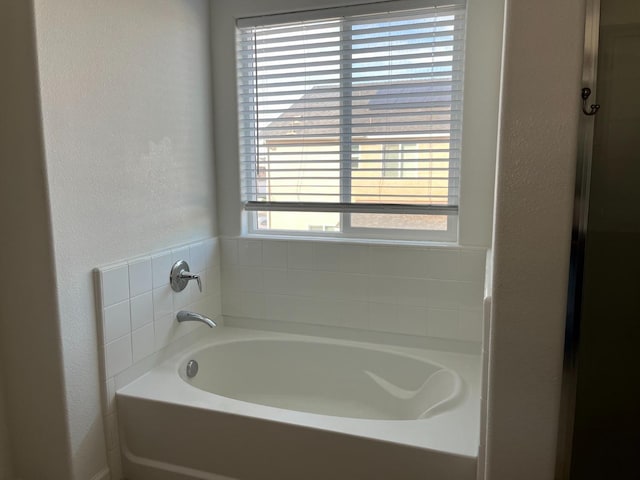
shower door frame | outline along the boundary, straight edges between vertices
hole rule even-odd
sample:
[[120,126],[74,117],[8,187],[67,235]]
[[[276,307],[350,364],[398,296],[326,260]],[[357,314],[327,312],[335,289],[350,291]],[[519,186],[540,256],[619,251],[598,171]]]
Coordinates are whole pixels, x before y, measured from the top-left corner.
[[[555,480],[569,480],[570,475],[575,414],[576,390],[578,365],[577,358],[579,349],[585,248],[588,220],[595,116],[582,115],[579,123],[577,156],[571,243],[570,265],[565,330],[563,373],[558,435]],[[585,33],[582,78],[582,86],[592,89],[590,99],[594,104],[597,97],[597,76],[600,18],[600,0],[587,0],[585,14]]]

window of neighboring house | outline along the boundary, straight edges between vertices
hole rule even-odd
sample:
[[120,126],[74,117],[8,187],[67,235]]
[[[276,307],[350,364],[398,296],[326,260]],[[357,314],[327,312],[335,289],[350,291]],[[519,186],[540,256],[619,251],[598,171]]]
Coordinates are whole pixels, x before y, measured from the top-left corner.
[[318,235],[456,240],[462,111],[465,5],[457,0],[415,9],[426,2],[397,1],[239,20],[237,32],[237,59],[240,147],[243,201],[251,232],[310,233]]
[[417,178],[419,169],[418,156],[418,145],[414,144],[387,144],[383,146],[382,173],[383,177],[408,178]]
[[383,144],[382,163],[382,177],[401,177],[402,168],[400,144]]

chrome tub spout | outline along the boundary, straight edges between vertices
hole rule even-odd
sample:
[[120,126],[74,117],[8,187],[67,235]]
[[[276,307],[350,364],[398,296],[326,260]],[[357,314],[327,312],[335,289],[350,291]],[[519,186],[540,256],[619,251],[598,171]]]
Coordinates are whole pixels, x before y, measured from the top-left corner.
[[212,328],[218,325],[214,321],[207,317],[203,315],[194,312],[186,311],[182,310],[177,313],[176,317],[178,322],[193,321],[201,322],[207,325]]

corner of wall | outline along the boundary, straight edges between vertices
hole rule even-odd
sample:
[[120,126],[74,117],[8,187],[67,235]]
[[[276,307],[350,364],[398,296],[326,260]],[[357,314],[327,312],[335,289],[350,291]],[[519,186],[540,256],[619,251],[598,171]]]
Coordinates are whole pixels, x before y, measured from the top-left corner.
[[553,478],[554,474],[562,372],[562,358],[577,140],[581,65],[584,28],[584,2],[580,0],[559,1],[541,0],[534,6],[530,3],[507,0],[503,74],[493,251],[494,255],[487,410],[487,449],[486,470],[488,479],[540,480]]
[[11,446],[13,473],[23,478],[70,478],[70,448],[65,416],[66,411],[52,242],[42,135],[33,11],[31,2],[3,2],[0,8],[0,60],[4,73],[0,77],[0,101],[3,111],[0,122],[0,156],[6,160],[0,168],[0,223],[4,225],[0,260],[3,265],[11,265],[17,275],[3,275],[0,281],[0,351],[4,377],[7,418]]

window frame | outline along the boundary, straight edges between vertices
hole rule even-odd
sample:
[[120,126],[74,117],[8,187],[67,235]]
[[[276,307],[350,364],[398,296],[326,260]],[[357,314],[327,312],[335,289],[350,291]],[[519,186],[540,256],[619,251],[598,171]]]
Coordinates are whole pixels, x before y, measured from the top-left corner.
[[[440,213],[424,213],[420,215],[447,216],[447,230],[362,227],[354,227],[351,223],[351,215],[361,213],[357,211],[338,211],[340,218],[340,231],[314,230],[286,230],[264,229],[259,228],[258,219],[260,210],[241,208],[241,213],[245,218],[244,223],[247,233],[258,236],[274,236],[326,238],[342,238],[367,240],[371,239],[446,242],[457,242],[459,229],[460,181],[460,173],[455,187],[458,197],[454,212]],[[346,200],[351,194],[351,171],[359,166],[353,164],[353,147],[358,145],[357,142],[350,143],[351,147],[340,152],[341,171],[349,171],[349,178],[348,182],[340,184],[340,200]],[[386,0],[377,4],[373,11],[383,4],[394,4],[394,10],[403,9],[410,5],[423,7],[428,6],[430,2],[405,0]],[[363,7],[370,7],[375,4],[365,4],[322,9],[322,11],[339,13],[339,16],[354,15],[349,11]],[[289,14],[289,16],[302,19],[310,12],[314,12],[318,10],[308,10]],[[282,17],[281,21],[272,23],[284,23],[287,14],[278,14],[271,17]],[[399,151],[398,165],[402,167],[403,152]],[[340,128],[341,136],[345,134],[351,136],[351,132],[343,132],[342,122]],[[456,168],[455,163],[450,161],[449,166],[450,171]],[[457,167],[460,172],[463,159],[459,158]],[[400,170],[398,176],[388,178],[406,178]],[[408,143],[415,146],[417,140],[413,139]],[[399,142],[400,150],[406,142]],[[447,176],[448,183],[452,181],[451,175]],[[385,162],[381,156],[382,168]],[[341,54],[341,62],[346,61]],[[296,212],[305,212],[305,210],[296,210]],[[383,13],[384,8],[378,10]],[[410,211],[403,213],[410,215]],[[380,215],[387,214],[381,211]],[[462,142],[461,138],[457,141]]]
[[[254,236],[277,237],[312,237],[316,239],[336,239],[373,240],[439,242],[448,243],[457,242],[459,227],[459,215],[447,215],[447,230],[442,230],[390,229],[386,228],[362,227],[352,227],[350,220],[350,212],[339,212],[342,231],[338,232],[326,230],[322,231],[316,230],[277,230],[261,229],[257,226],[259,211],[242,211],[247,221],[247,234]],[[427,232],[430,238],[424,237]]]

